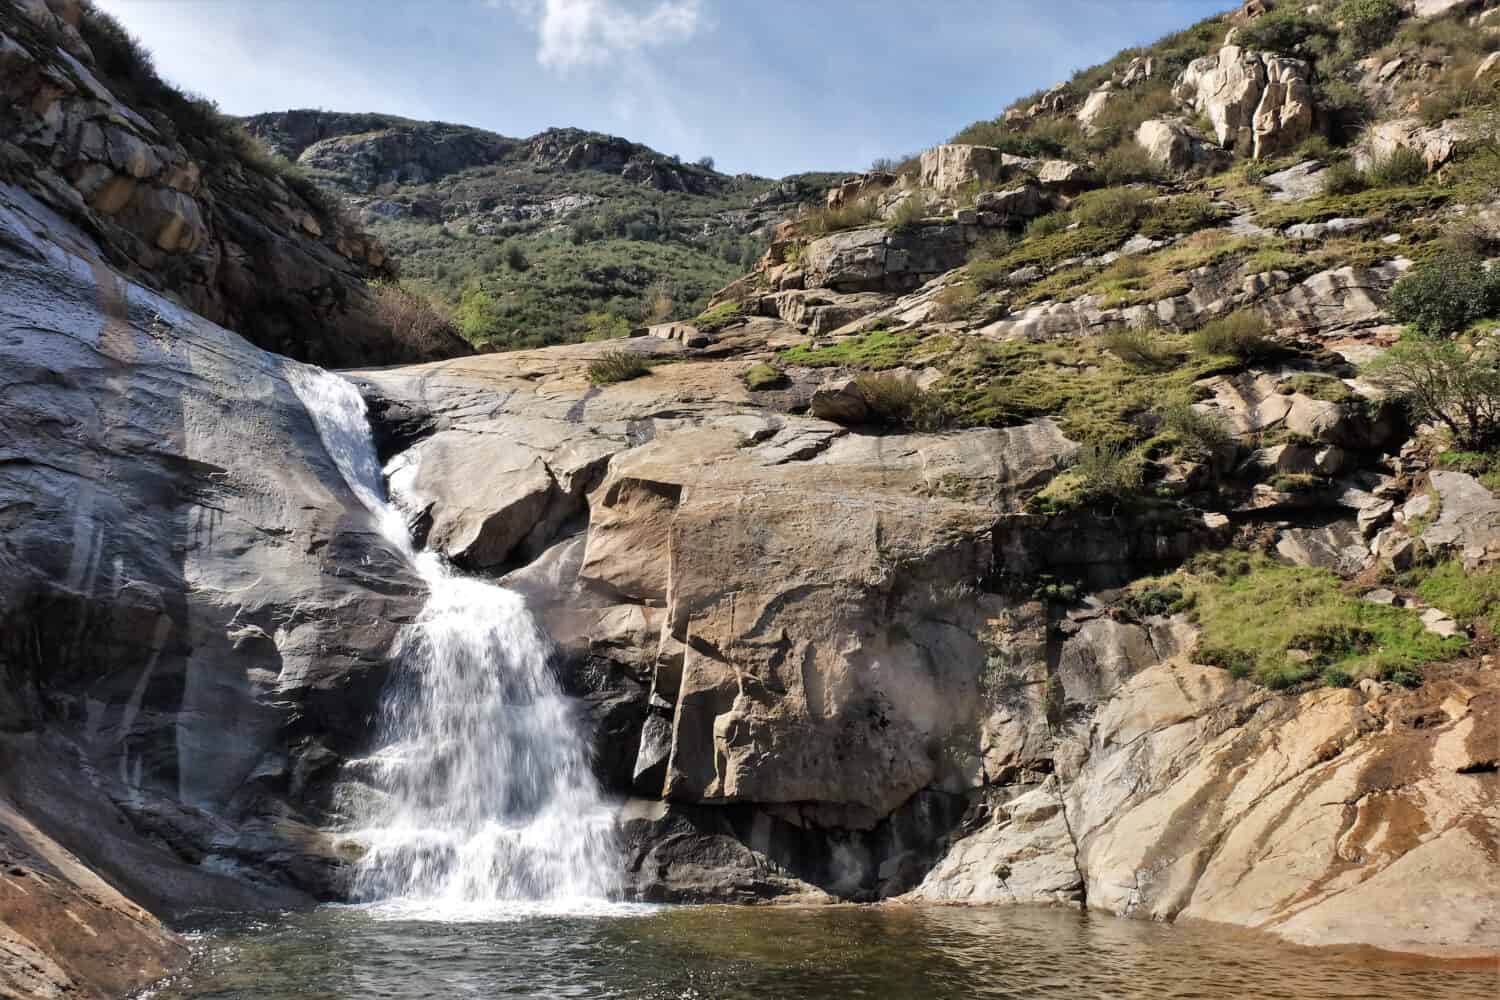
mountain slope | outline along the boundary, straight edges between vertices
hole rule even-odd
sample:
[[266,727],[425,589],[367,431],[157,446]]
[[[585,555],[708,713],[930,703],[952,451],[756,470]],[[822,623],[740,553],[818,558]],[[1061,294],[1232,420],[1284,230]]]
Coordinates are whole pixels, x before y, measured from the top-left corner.
[[568,341],[656,318],[688,316],[764,249],[770,227],[805,201],[819,200],[836,175],[801,175],[778,182],[746,175],[724,176],[707,164],[687,164],[625,139],[573,129],[555,129],[520,140],[469,127],[380,115],[299,110],[258,115],[245,120],[245,128],[320,184],[338,193],[401,261],[402,275],[454,309],[467,337],[479,346],[516,347]]

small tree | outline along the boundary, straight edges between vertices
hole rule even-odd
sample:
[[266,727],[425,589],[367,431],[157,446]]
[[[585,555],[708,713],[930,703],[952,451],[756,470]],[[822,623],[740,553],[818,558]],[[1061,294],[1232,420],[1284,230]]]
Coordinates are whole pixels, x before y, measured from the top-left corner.
[[697,166],[709,170],[715,170],[715,161],[714,157],[705,155],[696,161]]
[[1492,347],[1480,347],[1468,352],[1454,340],[1411,334],[1366,368],[1370,378],[1403,399],[1415,420],[1445,425],[1462,448],[1480,449],[1500,439],[1500,357]]
[[499,306],[493,296],[476,283],[471,283],[464,288],[456,315],[459,328],[463,336],[472,343],[479,344],[494,340],[499,331]]
[[419,353],[426,353],[442,349],[454,332],[452,321],[441,306],[413,286],[386,281],[371,283],[377,318],[386,325],[399,343]]
[[671,319],[675,309],[675,302],[671,286],[662,280],[658,280],[646,289],[645,316],[649,323],[662,323]]

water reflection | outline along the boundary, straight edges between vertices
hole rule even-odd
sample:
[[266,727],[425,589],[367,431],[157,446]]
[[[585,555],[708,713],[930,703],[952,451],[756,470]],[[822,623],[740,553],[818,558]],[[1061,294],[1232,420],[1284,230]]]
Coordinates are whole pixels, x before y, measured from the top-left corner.
[[379,919],[357,909],[333,907],[271,923],[246,924],[203,933],[197,941],[198,958],[191,972],[153,992],[155,1000],[310,1000],[527,997],[631,998],[635,1000],[811,1000],[815,998],[1146,998],[1379,998],[1389,1000],[1449,997],[1494,1000],[1500,986],[1495,969],[1458,969],[1286,947],[1262,936],[1209,925],[1164,926],[1055,908],[675,908],[601,916],[544,916],[494,923],[441,923]]

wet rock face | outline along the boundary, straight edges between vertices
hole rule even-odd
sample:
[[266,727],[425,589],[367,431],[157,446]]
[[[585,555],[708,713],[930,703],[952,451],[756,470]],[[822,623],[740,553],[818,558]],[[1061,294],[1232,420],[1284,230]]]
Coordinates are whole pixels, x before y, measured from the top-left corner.
[[[7,680],[7,730],[42,732],[72,777],[35,777],[7,790],[34,821],[61,840],[91,828],[143,830],[171,851],[124,839],[145,855],[110,873],[116,885],[167,914],[191,904],[195,873],[239,865],[260,869],[268,882],[323,896],[339,891],[339,862],[317,829],[330,821],[340,763],[366,748],[397,628],[421,606],[420,584],[346,487],[287,377],[296,363],[262,352],[237,336],[62,248],[85,240],[33,200],[7,187],[0,195],[0,260],[8,292],[0,306],[0,361],[9,387],[0,399],[0,567],[0,672]],[[125,847],[92,842],[71,848],[93,866],[131,857]],[[56,786],[72,783],[90,796],[72,803],[55,799]]]
[[183,111],[126,103],[130,85],[107,79],[87,46],[67,18],[54,15],[45,3],[0,8],[0,162],[37,198],[96,237],[105,256],[131,278],[163,292],[203,316],[232,327],[260,346],[307,360],[333,365],[421,360],[467,351],[456,338],[437,349],[398,343],[376,316],[366,282],[394,274],[379,243],[257,160],[243,156],[233,135],[192,120],[173,120]]
[[[975,610],[961,582],[986,576],[994,559],[990,532],[998,517],[1058,470],[1074,448],[1051,423],[943,436],[870,436],[821,420],[784,416],[754,408],[731,365],[686,361],[657,367],[651,376],[601,389],[587,384],[585,366],[596,345],[496,356],[436,369],[362,373],[362,384],[400,409],[427,407],[446,429],[395,456],[393,468],[426,467],[435,444],[468,455],[467,467],[488,469],[485,487],[469,494],[462,477],[434,475],[420,486],[433,522],[428,542],[470,559],[476,535],[450,529],[456,515],[501,547],[526,532],[522,548],[548,545],[587,504],[587,529],[579,549],[559,546],[516,580],[561,636],[585,629],[573,658],[620,665],[620,673],[644,682],[628,788],[673,800],[797,807],[811,824],[867,830],[941,776],[945,766],[937,743],[970,699],[983,657]],[[674,342],[644,338],[631,344],[655,352],[683,350]],[[523,496],[540,506],[522,516],[513,498]],[[408,496],[397,473],[396,497]]]

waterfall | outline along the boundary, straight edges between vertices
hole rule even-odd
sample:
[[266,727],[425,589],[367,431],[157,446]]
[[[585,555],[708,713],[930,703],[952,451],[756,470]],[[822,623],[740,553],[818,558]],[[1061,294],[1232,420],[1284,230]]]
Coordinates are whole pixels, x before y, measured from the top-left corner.
[[399,667],[384,696],[379,751],[369,760],[379,795],[359,815],[349,838],[363,849],[356,871],[355,894],[359,900],[430,908],[582,905],[607,899],[616,883],[612,815],[589,766],[589,745],[548,665],[552,646],[517,594],[487,582],[458,575],[435,553],[414,551],[401,513],[387,500],[362,396],[348,380],[317,368],[288,365],[289,380],[315,424],[323,444],[349,486],[425,582],[430,595],[416,622],[404,630],[397,652]]

